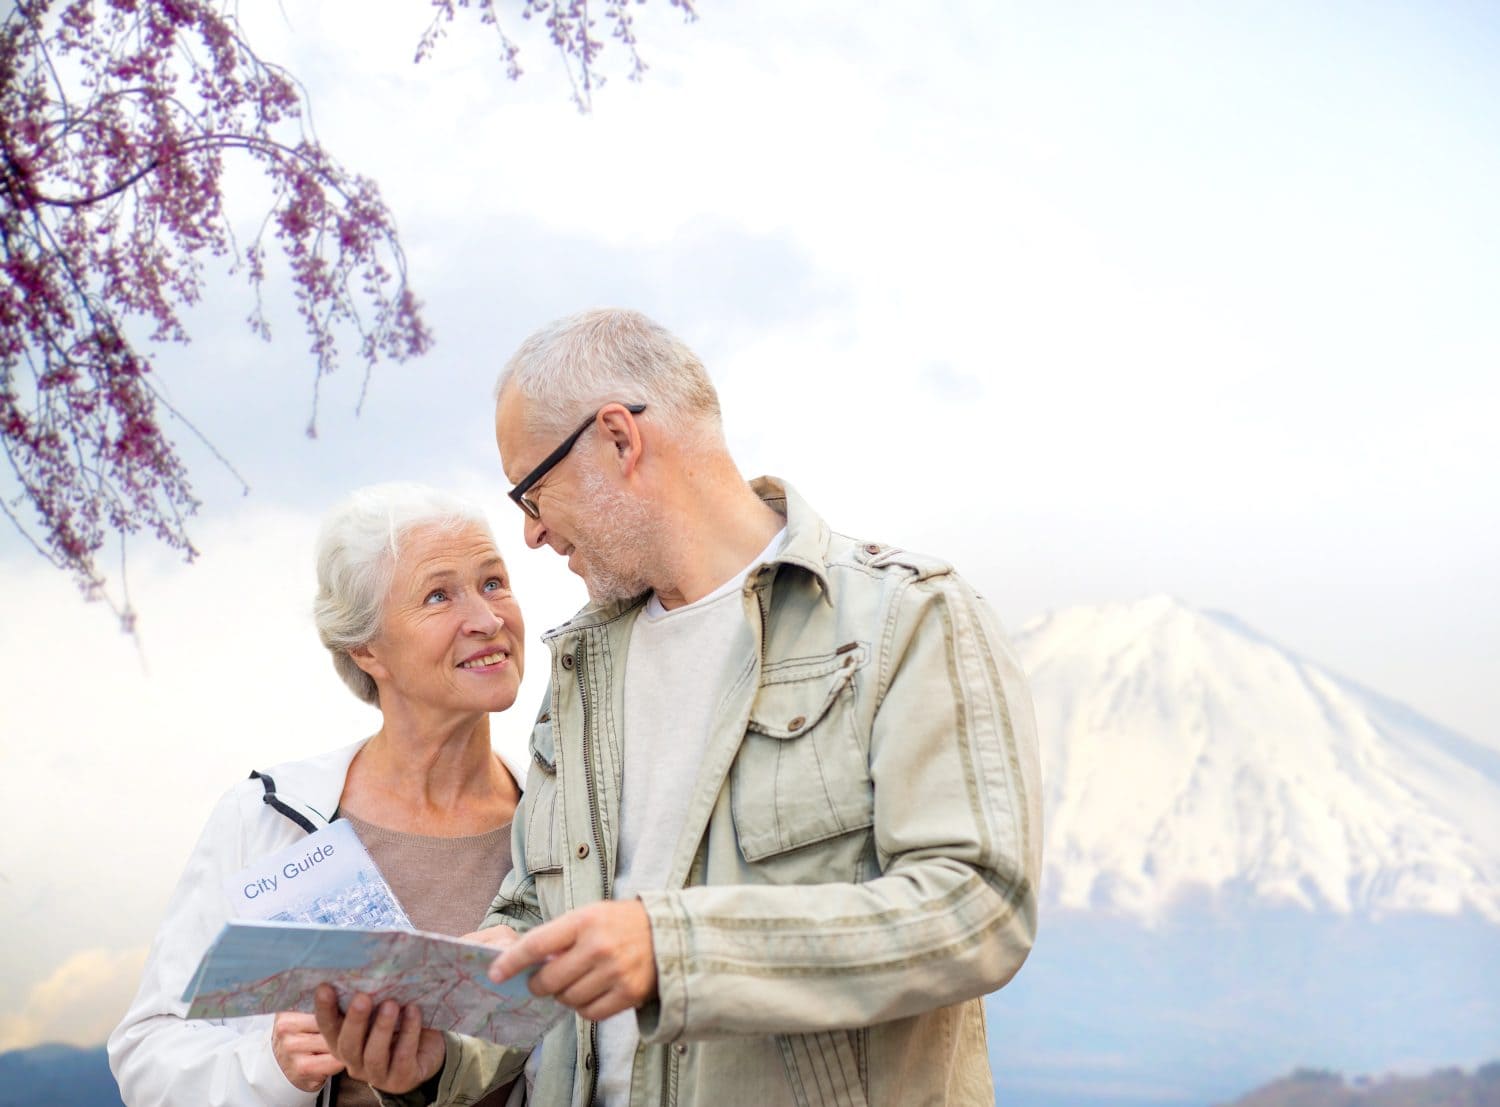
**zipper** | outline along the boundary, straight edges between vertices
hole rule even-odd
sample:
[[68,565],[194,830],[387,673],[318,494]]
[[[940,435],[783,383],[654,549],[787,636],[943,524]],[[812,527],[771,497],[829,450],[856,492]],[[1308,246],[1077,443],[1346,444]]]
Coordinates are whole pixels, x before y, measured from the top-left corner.
[[[579,637],[580,646],[574,648],[575,667],[580,695],[582,715],[582,751],[592,839],[591,843],[598,863],[601,883],[601,900],[607,900],[612,896],[602,844],[602,829],[598,809],[593,750],[594,745],[590,702],[582,657],[583,636]],[[597,1023],[589,1020],[589,1054],[593,1062],[589,1068],[588,1090],[583,1102],[594,1105],[597,1088],[599,1061]]]
[[678,1071],[678,1056],[676,1050],[670,1046],[664,1047],[667,1058],[666,1070],[662,1084],[662,1092],[660,1100],[660,1107],[675,1107],[677,1099]]
[[761,629],[759,648],[761,666],[762,672],[766,666],[767,642],[768,637],[767,614],[769,598],[766,593],[768,586],[758,584],[755,589],[755,593]]

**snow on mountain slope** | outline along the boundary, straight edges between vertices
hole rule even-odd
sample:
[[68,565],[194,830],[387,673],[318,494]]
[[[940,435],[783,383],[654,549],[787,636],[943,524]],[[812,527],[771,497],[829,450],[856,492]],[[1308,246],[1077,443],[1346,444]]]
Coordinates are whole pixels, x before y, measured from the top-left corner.
[[1157,919],[1180,896],[1206,890],[1342,913],[1473,912],[1500,923],[1500,755],[1273,644],[1231,616],[1195,610],[1170,597],[1066,610],[1028,622],[1016,636],[1017,651],[1031,680],[1041,735],[1047,821],[1044,899],[1062,907],[1104,909]]

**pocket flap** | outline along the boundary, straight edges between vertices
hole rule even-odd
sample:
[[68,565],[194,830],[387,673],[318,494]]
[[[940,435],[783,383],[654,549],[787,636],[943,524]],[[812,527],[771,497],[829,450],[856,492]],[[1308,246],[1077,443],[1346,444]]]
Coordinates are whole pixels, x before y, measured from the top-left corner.
[[765,668],[743,740],[731,770],[732,812],[739,846],[745,861],[753,863],[871,826],[873,818],[873,787],[869,777],[868,742],[861,738],[856,721],[854,677],[870,654],[861,643],[850,643],[830,653],[778,662]]
[[523,849],[526,870],[533,875],[562,871],[562,856],[559,846],[560,817],[554,730],[547,712],[543,711],[533,729],[530,741],[532,765],[521,801],[525,811]]
[[763,671],[761,685],[751,710],[748,726],[749,731],[780,739],[795,738],[812,728],[823,718],[865,661],[864,647],[852,643],[844,652],[811,659],[796,659],[780,663]]
[[556,774],[556,761],[555,738],[549,710],[544,710],[539,716],[534,726],[529,743],[529,748],[533,762],[547,773]]

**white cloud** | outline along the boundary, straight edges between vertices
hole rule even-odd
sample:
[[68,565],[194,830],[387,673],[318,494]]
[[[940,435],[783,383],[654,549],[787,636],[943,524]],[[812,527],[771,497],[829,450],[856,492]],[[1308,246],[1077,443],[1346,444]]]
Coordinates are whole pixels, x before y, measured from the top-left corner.
[[147,952],[146,946],[123,950],[88,948],[71,955],[49,975],[29,989],[16,1013],[0,1012],[0,1052],[53,1042],[82,1046],[96,1046],[104,1040],[123,1015],[137,987]]

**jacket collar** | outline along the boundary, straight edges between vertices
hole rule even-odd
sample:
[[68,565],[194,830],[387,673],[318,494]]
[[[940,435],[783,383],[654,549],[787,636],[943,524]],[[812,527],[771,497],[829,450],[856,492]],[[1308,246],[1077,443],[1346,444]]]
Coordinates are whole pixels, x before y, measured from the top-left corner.
[[[369,739],[365,738],[343,747],[308,758],[274,766],[265,772],[275,780],[277,798],[300,805],[328,822],[338,807],[349,768],[355,756]],[[506,743],[496,741],[492,734],[492,747],[519,787],[524,790],[530,759],[522,757]]]
[[352,760],[368,739],[362,739],[349,745],[308,758],[276,765],[265,772],[274,779],[278,799],[299,804],[328,821],[338,806],[347,773]]
[[815,579],[826,597],[831,589],[826,567],[830,533],[826,524],[787,482],[771,476],[761,476],[751,481],[751,487],[765,503],[786,519],[787,539],[780,553],[768,563],[774,565],[784,564],[799,567]]

